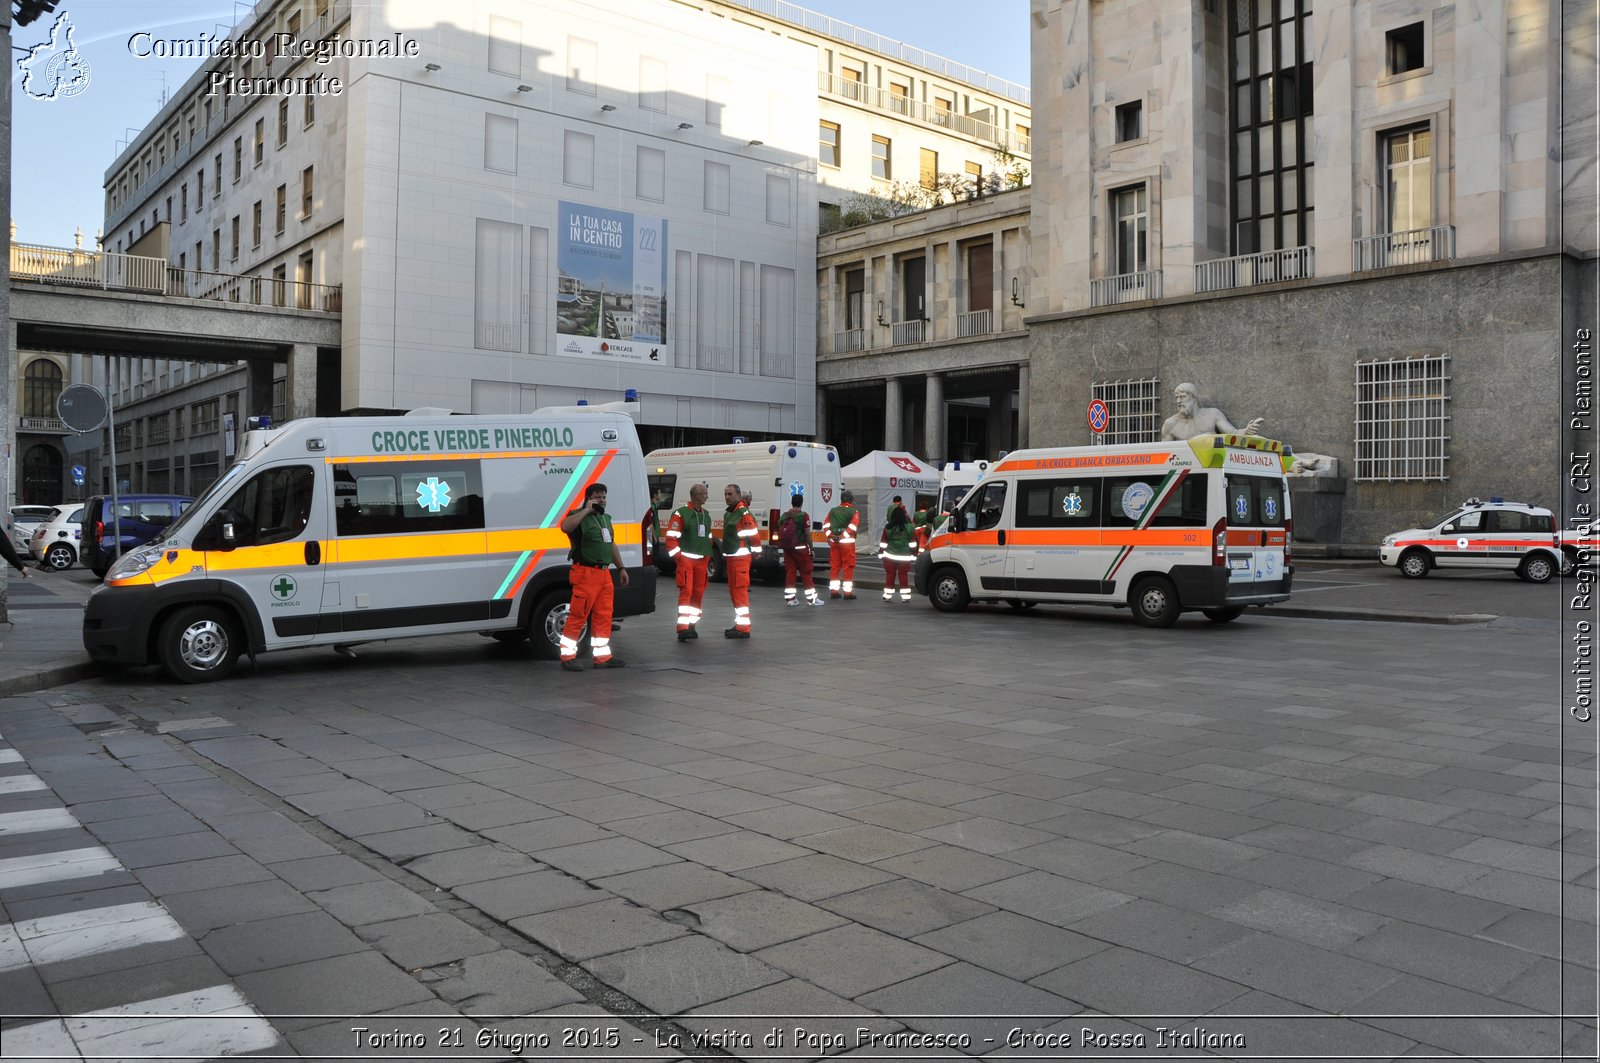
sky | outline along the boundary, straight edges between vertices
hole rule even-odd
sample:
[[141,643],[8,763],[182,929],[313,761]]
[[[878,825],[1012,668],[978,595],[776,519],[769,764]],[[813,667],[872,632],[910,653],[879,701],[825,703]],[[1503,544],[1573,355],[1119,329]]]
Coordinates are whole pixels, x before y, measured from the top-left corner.
[[[224,34],[233,25],[235,9],[243,18],[251,5],[226,0],[64,0],[53,14],[13,31],[13,47],[24,49],[47,42],[55,18],[67,11],[74,28],[73,44],[89,67],[88,83],[79,94],[46,101],[29,98],[20,88],[24,76],[13,67],[13,124],[11,206],[18,242],[71,247],[75,228],[82,227],[85,247],[91,248],[104,216],[103,174],[122,147],[160,110],[163,89],[175,93],[199,65],[199,60],[141,59],[130,53],[129,38],[143,29],[167,38],[193,38],[202,33]],[[991,0],[982,6],[961,0],[809,0],[801,6],[1024,85],[1029,83],[1028,0]]]

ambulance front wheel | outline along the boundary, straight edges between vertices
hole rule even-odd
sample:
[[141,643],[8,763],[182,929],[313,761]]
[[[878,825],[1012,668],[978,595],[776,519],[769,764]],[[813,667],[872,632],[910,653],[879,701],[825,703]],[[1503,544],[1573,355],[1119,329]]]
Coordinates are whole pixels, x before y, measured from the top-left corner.
[[1431,559],[1427,552],[1421,549],[1411,549],[1402,554],[1398,562],[1399,571],[1405,578],[1418,579],[1426,577],[1432,566]]
[[228,614],[212,606],[191,606],[175,612],[162,627],[158,642],[158,656],[163,667],[175,680],[186,683],[200,683],[220,680],[231,673],[241,653],[241,639],[238,626]]
[[947,565],[934,571],[931,576],[929,586],[929,595],[935,608],[944,612],[960,612],[966,608],[970,600],[970,595],[964,575],[959,568]]
[[1153,576],[1142,579],[1133,586],[1130,596],[1130,606],[1137,621],[1144,626],[1159,628],[1171,627],[1176,621],[1181,610],[1174,586],[1164,577]]

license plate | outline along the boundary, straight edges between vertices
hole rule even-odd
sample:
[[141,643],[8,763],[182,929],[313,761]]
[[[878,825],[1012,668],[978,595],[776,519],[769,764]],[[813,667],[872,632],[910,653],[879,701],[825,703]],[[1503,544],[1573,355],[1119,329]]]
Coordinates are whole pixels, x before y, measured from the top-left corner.
[[1235,557],[1230,559],[1230,568],[1234,571],[1251,571],[1251,560],[1247,557]]

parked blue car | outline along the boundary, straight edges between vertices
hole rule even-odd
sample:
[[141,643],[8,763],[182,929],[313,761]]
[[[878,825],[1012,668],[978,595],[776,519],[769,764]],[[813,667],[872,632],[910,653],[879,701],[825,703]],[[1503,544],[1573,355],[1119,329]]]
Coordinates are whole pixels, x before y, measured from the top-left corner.
[[111,496],[93,496],[85,505],[81,554],[83,562],[98,577],[103,578],[110,567],[123,552],[154,540],[193,502],[193,498],[172,495],[130,494],[118,497],[114,515]]

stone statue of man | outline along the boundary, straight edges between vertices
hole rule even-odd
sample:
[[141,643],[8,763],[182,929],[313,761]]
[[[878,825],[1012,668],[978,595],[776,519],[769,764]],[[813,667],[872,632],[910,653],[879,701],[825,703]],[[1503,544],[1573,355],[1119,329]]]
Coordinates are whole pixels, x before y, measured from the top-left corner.
[[1178,401],[1179,411],[1164,422],[1161,433],[1161,440],[1186,440],[1198,435],[1217,434],[1256,434],[1262,422],[1261,418],[1252,419],[1243,429],[1236,428],[1216,407],[1199,407],[1197,387],[1193,384],[1187,382],[1178,384],[1174,394]]

